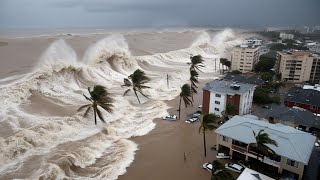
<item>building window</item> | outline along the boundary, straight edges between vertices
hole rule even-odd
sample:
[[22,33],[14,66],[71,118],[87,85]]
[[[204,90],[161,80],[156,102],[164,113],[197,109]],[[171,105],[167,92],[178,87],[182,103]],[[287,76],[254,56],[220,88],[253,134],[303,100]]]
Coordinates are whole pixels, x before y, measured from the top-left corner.
[[221,95],[219,94],[215,94],[215,97],[221,97]]
[[215,111],[219,111],[219,108],[215,108],[214,107]]
[[215,101],[215,104],[220,104],[220,102],[219,101]]
[[221,135],[221,140],[225,142],[228,142],[228,137]]
[[298,167],[298,162],[295,161],[290,159],[287,159],[287,165],[289,165],[294,167]]

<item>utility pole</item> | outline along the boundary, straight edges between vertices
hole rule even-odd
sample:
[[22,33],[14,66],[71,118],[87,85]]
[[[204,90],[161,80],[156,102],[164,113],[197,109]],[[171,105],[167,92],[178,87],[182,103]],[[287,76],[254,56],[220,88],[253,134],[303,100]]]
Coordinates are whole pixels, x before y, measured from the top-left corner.
[[167,87],[169,90],[169,75],[167,73]]

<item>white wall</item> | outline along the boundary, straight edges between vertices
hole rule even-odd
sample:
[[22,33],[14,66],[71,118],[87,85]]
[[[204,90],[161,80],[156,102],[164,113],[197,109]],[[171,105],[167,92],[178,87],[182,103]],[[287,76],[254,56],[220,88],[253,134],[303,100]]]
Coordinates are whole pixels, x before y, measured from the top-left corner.
[[[226,95],[224,94],[217,93],[221,95],[221,97],[216,97],[216,93],[215,92],[211,92],[210,95],[209,112],[209,113],[213,113],[217,115],[222,116],[221,112],[225,110],[226,104]],[[220,103],[219,105],[214,103],[216,102],[214,101],[219,101]],[[219,111],[216,111],[215,108],[219,108]]]

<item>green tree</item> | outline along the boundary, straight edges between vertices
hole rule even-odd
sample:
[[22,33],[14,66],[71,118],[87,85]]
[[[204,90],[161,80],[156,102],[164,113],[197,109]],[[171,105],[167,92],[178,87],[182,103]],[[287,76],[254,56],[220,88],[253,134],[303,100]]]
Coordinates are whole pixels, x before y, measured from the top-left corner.
[[237,110],[236,106],[233,105],[229,103],[226,105],[226,108],[225,113],[228,115],[235,115],[237,111]]
[[265,81],[269,81],[272,80],[273,76],[273,74],[269,72],[264,72],[260,73],[260,75],[261,79]]
[[[145,85],[145,84],[149,82],[150,80],[150,78],[146,76],[146,74],[142,71],[138,69],[134,72],[134,73],[129,76],[127,77],[129,78],[124,78],[124,85],[121,85],[121,87],[132,87],[132,89],[134,92],[138,100],[139,104],[141,103],[137,93],[138,92],[145,97],[148,98],[148,96],[143,93],[142,90],[144,89],[151,88]],[[126,95],[131,91],[131,88],[130,88],[126,90],[123,95],[125,96]]]
[[201,72],[201,68],[205,67],[203,63],[204,60],[203,60],[201,55],[197,55],[195,56],[191,56],[190,59],[191,61],[190,66],[191,64],[189,71],[190,69],[190,81],[191,93],[192,101],[194,101],[193,96],[194,92],[196,95],[197,93],[196,87],[197,88],[199,87],[195,84],[199,83],[198,80],[199,72],[198,74],[197,70]]
[[276,60],[275,58],[271,58],[266,56],[261,55],[263,56],[260,56],[259,61],[254,67],[255,72],[268,72],[274,67]]
[[254,102],[258,104],[267,104],[272,103],[272,101],[268,94],[269,92],[265,89],[261,87],[259,87],[254,91],[253,100]]
[[82,111],[82,110],[86,109],[86,110],[83,116],[85,117],[89,116],[88,115],[92,108],[94,112],[95,125],[97,122],[96,116],[98,115],[99,119],[103,122],[105,123],[104,117],[103,116],[99,108],[97,107],[99,106],[108,112],[111,113],[113,112],[112,107],[113,100],[110,96],[105,87],[100,85],[96,85],[96,87],[95,85],[92,92],[89,86],[88,89],[88,91],[90,95],[90,97],[87,97],[87,96],[83,94],[86,100],[90,101],[90,104],[84,105],[79,108],[78,111]]
[[212,173],[211,176],[211,180],[232,180],[234,179],[232,175],[219,161],[215,160],[212,163],[213,168],[214,166],[214,171],[210,172]]
[[205,157],[206,155],[206,143],[205,132],[208,130],[212,130],[217,127],[214,124],[215,122],[218,118],[219,117],[214,114],[210,113],[211,114],[207,114],[203,116],[200,127],[199,128],[199,133],[203,133],[204,150]]
[[181,105],[182,99],[183,99],[185,106],[185,107],[189,107],[187,106],[192,105],[192,101],[190,100],[191,94],[191,89],[189,85],[188,84],[184,84],[181,88],[180,96],[179,107],[178,112],[179,110],[179,119],[180,121],[181,109]]
[[253,132],[256,142],[254,144],[250,144],[250,146],[254,147],[256,149],[257,155],[257,161],[260,155],[263,161],[264,156],[267,156],[269,154],[277,154],[267,145],[273,145],[277,147],[278,146],[277,142],[269,137],[269,136],[270,135],[263,131],[265,130],[260,130],[257,135],[253,130]]

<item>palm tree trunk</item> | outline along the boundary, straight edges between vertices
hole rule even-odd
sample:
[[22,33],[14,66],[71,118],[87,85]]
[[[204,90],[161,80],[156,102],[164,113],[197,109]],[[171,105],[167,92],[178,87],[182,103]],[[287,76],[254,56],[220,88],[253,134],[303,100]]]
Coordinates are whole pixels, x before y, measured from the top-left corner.
[[181,101],[182,99],[180,95],[179,109],[178,112],[179,110],[179,121],[180,119],[181,107]]
[[97,125],[96,114],[97,113],[95,108],[92,109],[94,109],[94,113],[95,125]]
[[204,148],[204,154],[206,158],[206,141],[205,134],[205,130],[203,128],[203,134]]
[[[193,94],[194,94],[192,87],[192,83],[190,84],[191,90],[191,92],[192,102],[194,102]],[[192,104],[192,105],[193,105],[194,104]]]
[[141,103],[137,94],[135,90],[134,91],[134,92],[138,100],[139,104],[141,104]]

